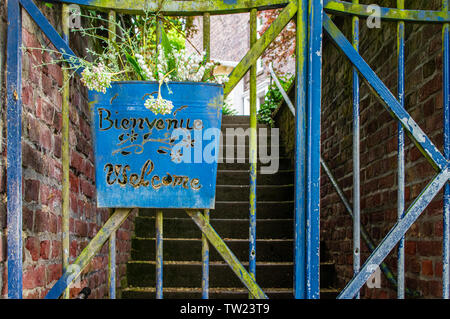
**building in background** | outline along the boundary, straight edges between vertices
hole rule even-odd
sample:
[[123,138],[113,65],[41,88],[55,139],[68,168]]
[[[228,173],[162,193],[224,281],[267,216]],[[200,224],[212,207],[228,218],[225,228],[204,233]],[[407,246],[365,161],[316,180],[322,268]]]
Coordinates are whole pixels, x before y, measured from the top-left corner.
[[[218,62],[221,66],[216,69],[216,73],[226,74],[230,74],[234,68],[246,54],[250,48],[250,36],[249,21],[250,16],[247,12],[242,14],[218,15],[211,16],[211,60]],[[240,115],[249,115],[250,106],[249,75],[248,73],[236,86],[227,98],[225,102]],[[265,96],[271,83],[271,77],[267,65],[268,61],[263,58],[259,58],[257,64],[257,110],[264,101]],[[194,24],[198,31],[187,44],[188,51],[191,44],[200,50],[203,48],[202,39],[202,30],[203,24],[202,17],[195,17]],[[293,73],[294,69],[294,59],[291,59],[282,66],[276,65],[277,69],[281,69],[285,72]],[[262,26],[262,18],[258,17],[257,24],[259,32]]]

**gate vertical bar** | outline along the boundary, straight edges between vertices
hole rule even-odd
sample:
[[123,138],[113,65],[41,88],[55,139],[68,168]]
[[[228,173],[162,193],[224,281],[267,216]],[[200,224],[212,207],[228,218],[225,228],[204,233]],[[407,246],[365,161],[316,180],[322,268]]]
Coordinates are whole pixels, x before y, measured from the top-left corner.
[[307,52],[307,44],[308,0],[298,0],[298,5],[296,29],[296,108],[295,120],[296,130],[295,169],[295,201],[294,205],[295,215],[294,242],[294,296],[297,300],[306,298],[306,249],[305,242],[306,238],[305,233],[306,218],[305,213],[305,196],[306,190],[305,186],[306,146],[306,96]]
[[[62,178],[62,219],[61,224],[62,246],[62,262],[63,274],[69,266],[70,250],[70,195],[69,191],[70,165],[69,122],[69,102],[70,94],[69,71],[63,69],[62,112],[61,146]],[[62,26],[63,40],[69,45],[69,23],[70,7],[64,3],[62,6]],[[62,296],[63,299],[69,299],[70,287],[66,288]]]
[[[109,239],[108,244],[109,253],[108,264],[108,277],[109,299],[116,299],[116,231],[113,231]],[[108,14],[108,36],[111,41],[115,41],[116,35],[116,23],[115,25],[116,17],[116,12],[112,9]],[[113,209],[110,209],[110,215],[114,214],[113,213]]]
[[[250,143],[249,147],[250,177],[249,218],[249,273],[255,280],[256,274],[256,204],[257,200],[256,196],[257,186],[257,112],[256,106],[257,92],[256,84],[257,80],[257,73],[256,75],[257,68],[255,62],[250,69]],[[250,48],[257,42],[257,10],[253,8],[250,12]]]
[[[450,26],[448,23],[443,25],[443,63],[444,67],[443,74],[443,82],[444,86],[443,90],[444,98],[443,96],[444,130],[444,156],[448,161],[450,158],[450,47],[449,30]],[[448,181],[444,187],[443,210],[443,299],[450,299],[450,286],[449,282],[450,271],[449,267],[450,259],[450,186]],[[443,0],[443,11],[449,11],[449,0]]]
[[[112,299],[116,299],[116,231],[113,231],[110,236],[109,241],[108,248],[109,252],[108,265],[108,278],[109,298]],[[114,214],[112,209],[110,209],[110,210],[110,215]]]
[[[202,299],[209,299],[209,245],[207,237],[202,233]],[[210,211],[208,210],[204,210],[204,215],[205,219],[209,224],[210,216]]]
[[[155,258],[156,282],[156,299],[163,299],[163,213],[160,209],[156,212],[155,225],[155,250],[156,254]],[[156,32],[156,39],[159,46],[162,41],[162,22],[159,17],[157,21]]]
[[[402,219],[405,208],[405,198],[404,194],[405,182],[405,160],[404,149],[405,139],[403,126],[398,122],[398,198],[397,202],[398,220]],[[397,44],[398,66],[398,95],[401,106],[404,107],[405,96],[405,67],[404,63],[405,47],[405,25],[403,21],[397,23]],[[405,238],[404,236],[399,240],[397,263],[398,267],[397,274],[397,299],[405,299],[405,251],[404,247],[405,243]],[[397,0],[397,7],[400,9],[404,9],[404,0]]]
[[309,6],[308,39],[309,46],[308,57],[308,69],[307,82],[308,86],[307,97],[307,103],[306,132],[307,136],[306,165],[306,245],[306,299],[316,299],[320,298],[320,282],[319,278],[320,264],[320,146],[321,90],[322,54],[322,38],[323,4],[322,0],[310,0]]
[[[360,266],[360,92],[359,75],[356,69],[353,66],[353,271],[355,275],[359,272]],[[359,18],[355,16],[352,19],[352,38],[353,46],[357,52],[359,49]],[[359,0],[353,0],[353,4],[359,4]],[[356,296],[358,300],[360,296],[359,292]]]
[[[202,233],[202,299],[209,299],[209,244],[206,235]],[[210,60],[210,13],[204,13],[203,18],[203,49],[206,53],[206,61]],[[209,210],[204,210],[204,216],[207,222],[209,222],[210,212]]]
[[156,238],[156,257],[155,261],[156,277],[156,299],[163,299],[163,211],[157,211],[156,214],[155,230]]
[[22,21],[21,8],[18,0],[8,0],[8,7],[7,58],[7,169],[7,255],[8,261],[8,298],[13,299],[22,299],[22,259],[23,255],[22,230],[22,153],[21,146],[22,122],[21,118],[22,112],[22,101],[21,97],[22,85],[22,56],[21,52],[22,32]]

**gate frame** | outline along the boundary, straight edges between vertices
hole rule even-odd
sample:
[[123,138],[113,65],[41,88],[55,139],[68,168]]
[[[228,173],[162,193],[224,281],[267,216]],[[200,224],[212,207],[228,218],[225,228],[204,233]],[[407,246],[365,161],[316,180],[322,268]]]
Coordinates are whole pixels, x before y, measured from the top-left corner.
[[[262,36],[252,44],[251,48],[233,71],[224,91],[227,96],[246,73],[253,68],[258,58],[293,17],[297,14],[297,38],[296,141],[294,276],[294,286],[295,298],[315,299],[320,297],[319,271],[320,177],[320,134],[322,43],[323,27],[330,37],[349,59],[355,68],[374,90],[385,106],[399,122],[437,172],[436,176],[407,210],[380,245],[374,251],[360,270],[355,266],[355,275],[338,298],[353,298],[371,274],[369,265],[380,264],[440,189],[445,187],[444,210],[443,297],[449,299],[449,225],[450,189],[448,184],[450,147],[449,100],[450,71],[449,50],[449,25],[450,19],[448,0],[443,0],[443,9],[439,11],[381,8],[380,19],[400,22],[443,23],[444,61],[444,154],[441,154],[405,110],[402,104],[396,99],[329,18],[327,13],[348,15],[365,18],[370,16],[367,5],[360,5],[357,0],[352,3],[335,0],[256,0],[252,2],[237,0],[233,2],[215,0],[198,3],[185,1],[181,2],[167,2],[153,9],[167,15],[203,15],[209,22],[209,15],[249,12],[254,15],[257,10],[284,7],[279,16]],[[22,175],[21,124],[22,106],[21,94],[22,70],[21,42],[22,27],[21,8],[25,9],[47,37],[60,52],[74,55],[68,44],[68,34],[60,36],[51,25],[32,0],[8,0],[7,78],[7,151],[8,294],[8,298],[22,298]],[[117,209],[72,265],[81,266],[71,268],[66,264],[61,278],[48,293],[46,298],[57,298],[66,290],[65,297],[70,283],[78,276],[89,261],[109,238],[114,238],[115,231],[127,217],[131,210]],[[257,284],[253,275],[248,273],[210,225],[208,214],[197,211],[187,211],[207,239],[217,249],[255,298],[267,297]],[[56,3],[75,4],[109,11],[142,12],[144,0],[133,2],[134,7],[129,8],[126,0],[52,0]],[[68,205],[63,202],[63,227],[68,221]],[[114,296],[115,280],[110,276],[110,298]],[[63,159],[63,175],[68,172],[70,159]],[[114,260],[115,249],[114,242],[110,240],[110,260]],[[207,296],[207,277],[203,276],[204,289],[202,295]],[[250,194],[250,199],[257,197],[254,187]],[[110,275],[114,272],[115,263],[110,263]],[[67,242],[69,234],[67,229],[62,235]],[[251,210],[251,219],[256,218],[256,209]],[[63,155],[68,149],[68,143],[64,143]],[[256,151],[256,143],[251,143],[252,151]],[[256,174],[256,165],[252,165],[252,174]],[[69,179],[63,178],[63,190]],[[163,224],[161,213],[157,224]],[[68,115],[68,111],[63,113],[63,122]],[[162,298],[162,277],[159,283]],[[161,257],[159,261],[162,265],[162,247],[161,243]],[[209,262],[205,256],[204,267]],[[356,80],[354,93],[359,85]],[[356,33],[353,42],[357,43]]]

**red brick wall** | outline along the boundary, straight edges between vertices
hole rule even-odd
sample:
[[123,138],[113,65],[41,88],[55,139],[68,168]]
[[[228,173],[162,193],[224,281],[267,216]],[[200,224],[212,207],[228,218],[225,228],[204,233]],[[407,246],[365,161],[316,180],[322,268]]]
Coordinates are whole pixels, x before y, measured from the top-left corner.
[[[26,50],[23,54],[22,96],[23,104],[22,148],[23,152],[23,229],[24,233],[23,288],[23,298],[42,298],[62,274],[61,215],[61,185],[62,175],[61,152],[61,108],[62,98],[60,90],[62,83],[62,73],[59,65],[35,67],[40,64],[51,61],[50,53],[37,50]],[[71,159],[70,164],[70,263],[75,259],[107,220],[109,213],[106,209],[97,209],[92,142],[86,89],[81,86],[78,79],[72,79],[70,86],[70,132],[69,138]],[[90,298],[108,298],[107,281],[108,252],[106,244],[83,272],[81,279],[81,287],[71,289],[71,296],[76,295],[81,288],[87,286],[93,290]],[[117,279],[119,291],[125,280],[125,267],[130,253],[133,224],[132,219],[125,222],[117,233]],[[24,46],[37,48],[50,43],[24,11],[22,36]],[[60,32],[61,16],[60,6],[56,5],[51,9],[43,5],[39,5],[54,27]],[[6,198],[5,181],[5,150],[6,140],[5,129],[3,124],[2,152],[0,188],[2,199]],[[86,55],[80,49],[87,45],[81,45],[81,40],[72,34],[71,45],[80,55]],[[6,201],[2,200],[0,206],[2,231],[6,229]],[[0,269],[3,273],[2,295],[7,296],[7,279],[4,265],[0,264]],[[3,252],[0,256],[0,262],[6,260]],[[2,102],[4,115],[7,107]]]
[[[397,124],[369,90],[367,85],[363,83],[361,93],[361,221],[375,242],[379,243],[395,223],[397,218]],[[406,109],[441,151],[443,142],[442,82],[441,25],[408,25],[406,31]],[[324,55],[323,85],[324,91],[322,119],[322,145],[323,155],[349,200],[352,201],[352,131],[351,72],[350,65],[334,47],[327,45]],[[424,298],[442,297],[442,191],[406,234],[406,288],[419,291]],[[337,264],[338,276],[338,286],[342,288],[352,277],[352,227],[351,220],[333,189],[327,177],[322,175],[322,214],[321,235]],[[361,30],[362,36],[361,50],[363,56],[395,95],[397,92],[396,24],[383,22],[381,29],[368,29],[363,21]],[[410,205],[434,175],[434,171],[410,139],[406,138],[406,187],[405,192],[406,208]],[[396,298],[396,292],[382,274],[382,289],[362,289],[362,296],[369,298]],[[397,270],[396,248],[385,260],[396,276]],[[439,1],[431,1],[415,7],[440,9]],[[362,244],[362,263],[370,255],[367,247]],[[347,19],[344,29],[350,38],[350,26]],[[383,5],[396,6],[392,2],[384,1]]]
[[[376,244],[380,243],[397,220],[397,123],[375,97],[366,84],[361,82],[361,171],[361,221]],[[406,109],[438,148],[443,153],[442,51],[442,25],[406,24]],[[353,182],[352,141],[352,67],[340,51],[325,37],[323,55],[322,154],[350,203],[352,203]],[[423,298],[442,298],[442,190],[406,234],[406,287],[419,292]],[[321,241],[335,263],[337,272],[337,288],[343,289],[353,275],[352,265],[353,227],[352,220],[327,177],[322,169],[321,182]],[[361,39],[360,50],[363,57],[381,78],[393,94],[397,95],[396,23],[383,22],[380,29],[368,29],[365,20],[361,20]],[[405,192],[406,208],[410,205],[435,174],[431,166],[406,136],[406,184]],[[294,148],[294,121],[285,106],[277,115],[281,138],[292,157]],[[382,274],[381,289],[368,289],[365,285],[361,292],[362,298],[397,298],[396,290]],[[412,1],[407,3],[407,8],[439,10],[441,1]],[[336,17],[335,22],[349,39],[351,39],[351,18]],[[397,274],[397,247],[384,259],[396,277]],[[368,258],[369,252],[362,239],[361,265]],[[395,7],[395,1],[376,1],[380,6]],[[367,4],[375,1],[360,1]]]

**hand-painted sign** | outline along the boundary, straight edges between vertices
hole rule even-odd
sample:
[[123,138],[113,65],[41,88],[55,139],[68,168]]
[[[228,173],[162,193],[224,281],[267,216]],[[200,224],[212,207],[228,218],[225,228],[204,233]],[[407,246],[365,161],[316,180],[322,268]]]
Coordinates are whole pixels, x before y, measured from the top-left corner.
[[156,94],[158,90],[158,82],[113,82],[112,87],[105,93],[89,92],[94,135],[94,150],[96,169],[97,207],[142,207],[165,208],[214,208],[217,165],[223,98],[223,87],[216,84],[184,82],[171,82],[161,87],[162,97],[173,102],[174,106],[170,114],[157,115],[145,108],[144,103],[149,94]]

